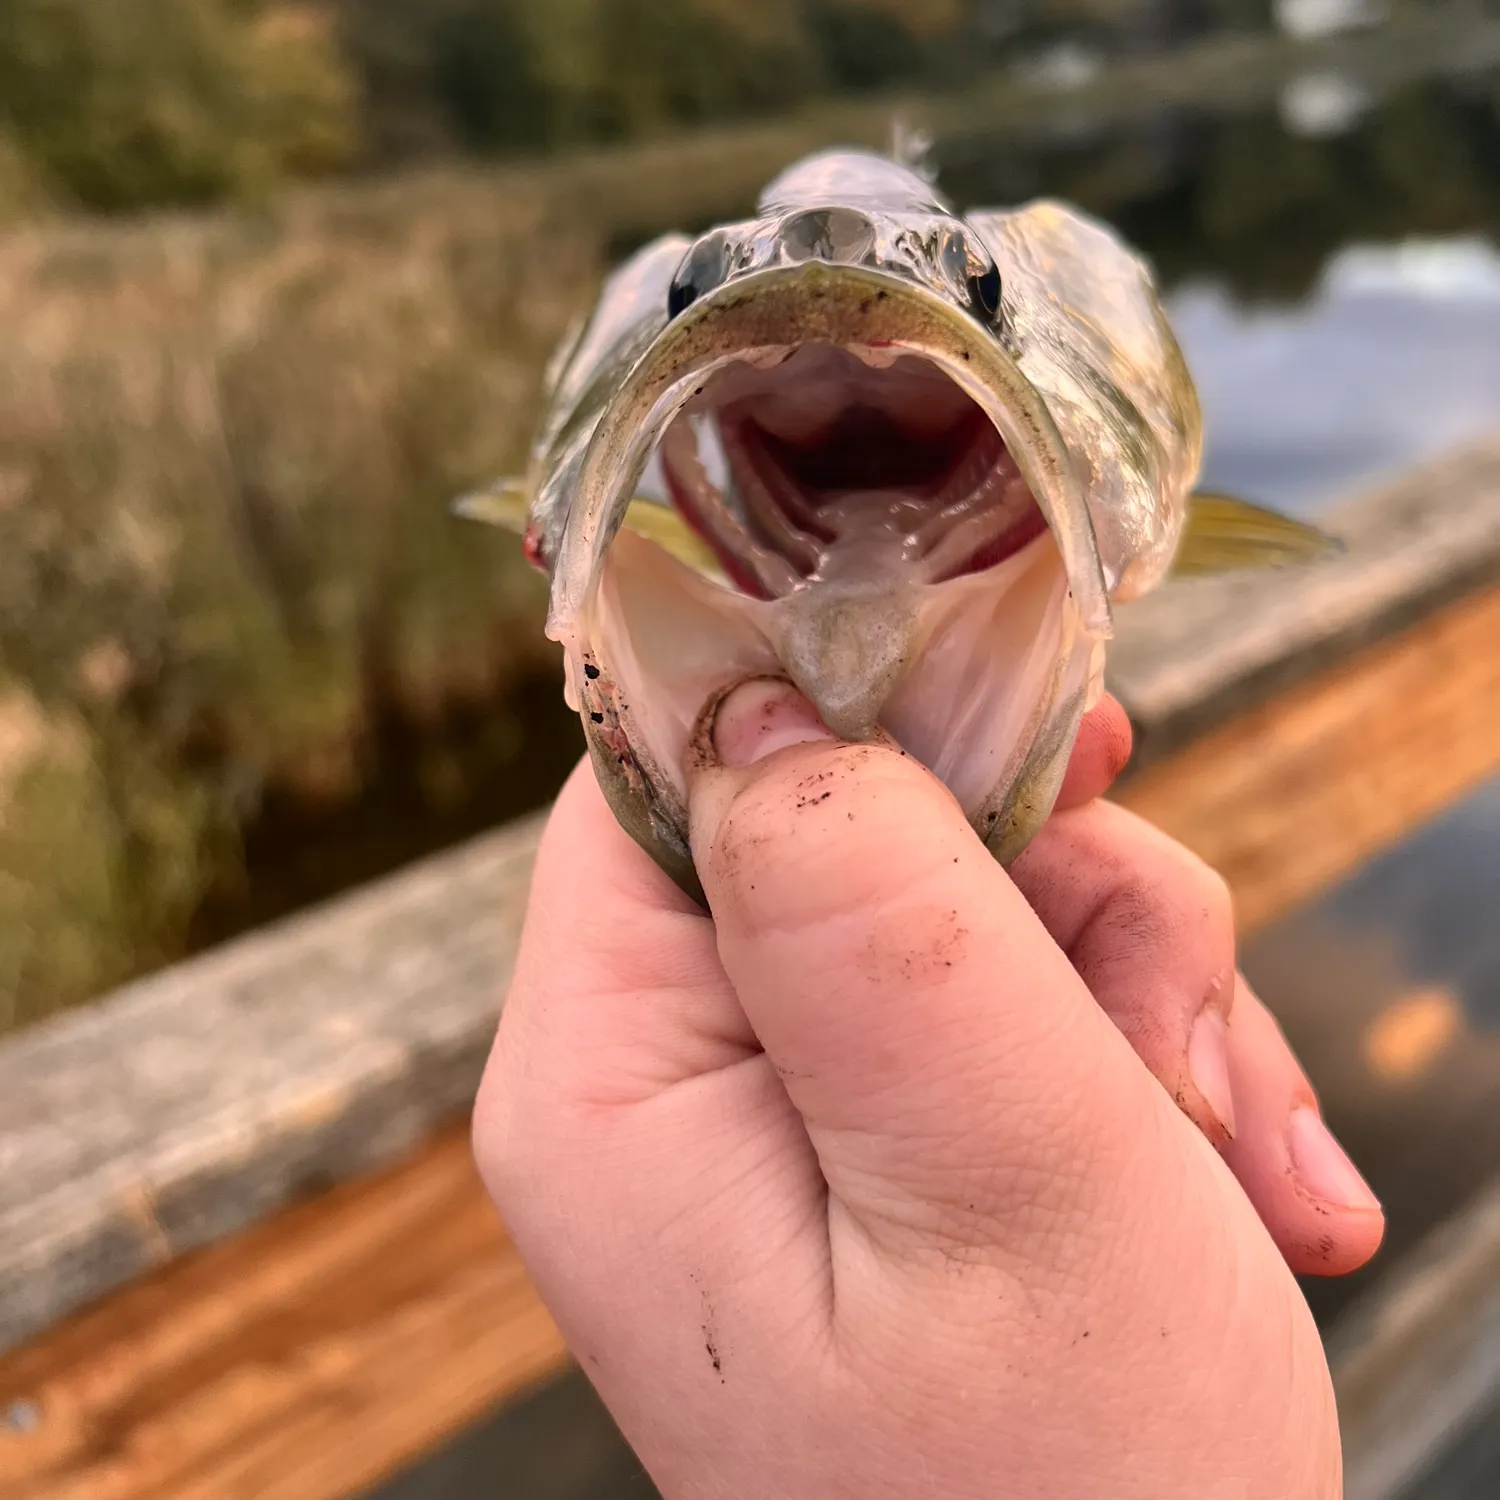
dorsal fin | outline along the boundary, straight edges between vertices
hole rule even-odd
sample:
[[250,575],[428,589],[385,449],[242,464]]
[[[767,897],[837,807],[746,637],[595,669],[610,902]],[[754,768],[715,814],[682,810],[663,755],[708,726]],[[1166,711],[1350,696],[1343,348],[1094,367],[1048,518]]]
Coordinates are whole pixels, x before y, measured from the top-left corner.
[[936,184],[937,170],[932,157],[934,142],[932,135],[903,116],[896,116],[892,122],[889,153],[892,160],[930,184]]

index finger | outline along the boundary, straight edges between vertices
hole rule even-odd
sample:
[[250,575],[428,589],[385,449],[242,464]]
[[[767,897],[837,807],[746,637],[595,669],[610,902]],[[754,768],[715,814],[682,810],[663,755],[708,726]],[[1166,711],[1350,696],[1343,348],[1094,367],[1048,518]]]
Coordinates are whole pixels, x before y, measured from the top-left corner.
[[1054,811],[1063,812],[1083,805],[1104,795],[1128,764],[1133,748],[1133,729],[1124,707],[1111,694],[1105,694],[1081,722]]

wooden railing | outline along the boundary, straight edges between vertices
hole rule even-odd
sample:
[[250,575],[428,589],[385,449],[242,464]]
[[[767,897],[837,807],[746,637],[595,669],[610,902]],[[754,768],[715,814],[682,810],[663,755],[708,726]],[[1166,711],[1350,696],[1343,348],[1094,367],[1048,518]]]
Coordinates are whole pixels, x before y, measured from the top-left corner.
[[[475,1180],[463,1125],[506,986],[540,821],[533,818],[0,1043],[0,1351],[0,1491],[10,1500],[344,1500],[566,1364],[567,1354]],[[1115,794],[1203,855],[1228,877],[1247,933],[1301,904],[1500,769],[1500,437],[1347,504],[1330,521],[1350,544],[1348,556],[1320,570],[1176,587],[1124,612],[1110,677],[1138,727],[1138,764]],[[1448,1425],[1500,1385],[1500,1187],[1358,1307],[1330,1338],[1349,1451],[1349,1500],[1385,1500]]]

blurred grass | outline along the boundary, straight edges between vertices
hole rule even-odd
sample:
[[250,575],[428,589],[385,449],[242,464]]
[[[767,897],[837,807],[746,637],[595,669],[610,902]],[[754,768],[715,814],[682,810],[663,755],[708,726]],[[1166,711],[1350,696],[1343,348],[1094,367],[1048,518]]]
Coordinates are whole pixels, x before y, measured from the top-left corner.
[[536,203],[433,183],[420,190],[296,202],[262,215],[21,231],[0,240],[0,959],[0,1028],[33,1018],[179,953],[190,916],[263,789],[274,779],[317,801],[356,795],[362,745],[376,700],[414,722],[436,719],[455,700],[495,702],[510,682],[553,665],[539,628],[543,591],[513,550],[452,521],[446,507],[453,494],[519,459],[533,414],[535,371],[598,271],[597,243],[540,221]]
[[363,152],[359,81],[347,63],[333,19],[318,5],[229,0],[0,0],[0,126],[9,154],[26,160],[24,192],[0,172],[0,208],[16,213],[40,197],[57,202],[119,211],[151,204],[255,200],[290,176],[324,174],[349,167]]
[[[404,753],[431,757],[411,775],[417,801],[439,821],[474,776],[441,743],[450,720],[489,720],[479,763],[484,774],[511,774],[555,728],[494,720],[536,710],[526,685],[557,667],[541,629],[546,592],[511,540],[453,520],[452,497],[524,460],[543,363],[621,245],[661,225],[742,208],[787,151],[786,132],[774,128],[728,147],[709,139],[617,160],[606,152],[553,168],[435,169],[386,181],[292,191],[257,209],[30,222],[0,235],[0,1030],[29,1022],[181,955],[194,939],[197,914],[241,868],[243,833],[267,803],[300,805],[312,827],[330,809],[358,807],[393,739]],[[515,812],[544,795],[534,768],[507,805]],[[348,878],[347,851],[330,850],[329,866]],[[219,915],[206,925],[214,937],[235,926]]]

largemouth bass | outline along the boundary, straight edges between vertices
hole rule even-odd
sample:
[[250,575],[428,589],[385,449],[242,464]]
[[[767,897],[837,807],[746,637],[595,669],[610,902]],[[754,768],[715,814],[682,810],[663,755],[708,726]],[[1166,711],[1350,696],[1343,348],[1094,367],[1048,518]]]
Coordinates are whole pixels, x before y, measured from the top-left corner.
[[1332,545],[1317,529],[1229,497],[1194,495],[1203,431],[1196,391],[1144,263],[1103,225],[1057,201],[959,214],[917,165],[861,152],[831,151],[801,161],[769,184],[753,218],[697,236],[668,235],[644,247],[609,277],[597,304],[554,355],[527,477],[459,502],[461,513],[523,529],[528,555],[551,576],[548,634],[565,648],[567,701],[580,713],[598,780],[621,823],[682,887],[702,899],[688,845],[684,766],[704,705],[749,676],[781,675],[797,685],[836,733],[858,742],[881,728],[949,785],[979,836],[1002,862],[1018,854],[1052,809],[1082,715],[1099,698],[1114,606],[1141,596],[1169,575],[1306,560]]

